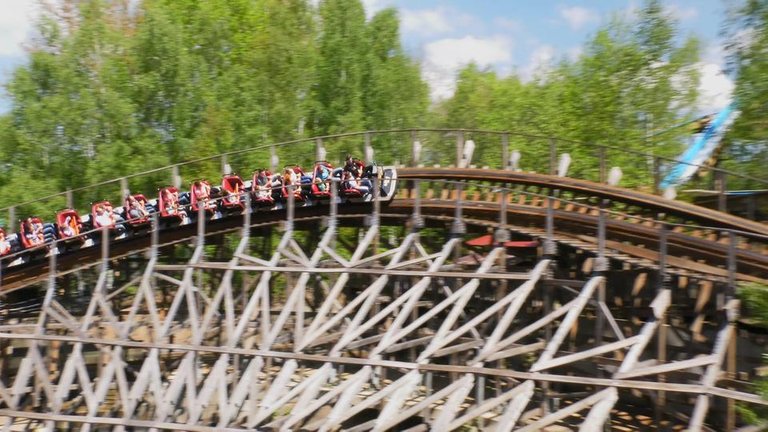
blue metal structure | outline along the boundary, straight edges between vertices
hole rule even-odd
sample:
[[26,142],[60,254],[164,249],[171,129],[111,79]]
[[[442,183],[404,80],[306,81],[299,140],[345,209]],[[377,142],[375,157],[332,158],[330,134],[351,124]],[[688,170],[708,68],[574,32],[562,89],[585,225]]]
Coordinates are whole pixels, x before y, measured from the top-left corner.
[[679,158],[679,162],[675,164],[659,185],[664,190],[677,187],[686,182],[693,176],[700,167],[714,152],[718,147],[725,133],[739,113],[735,109],[733,103],[718,113],[702,132],[696,135],[693,142]]

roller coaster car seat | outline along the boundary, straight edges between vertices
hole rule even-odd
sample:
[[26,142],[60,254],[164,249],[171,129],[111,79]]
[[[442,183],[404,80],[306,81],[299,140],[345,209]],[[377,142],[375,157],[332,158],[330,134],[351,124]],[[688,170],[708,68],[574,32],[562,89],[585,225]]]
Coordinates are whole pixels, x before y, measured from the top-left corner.
[[237,207],[244,208],[244,205],[241,199],[244,192],[244,182],[238,175],[230,174],[222,177],[222,184],[221,186],[223,197],[220,204],[225,208],[232,208]]
[[40,217],[33,216],[28,218],[21,222],[19,235],[20,243],[24,248],[32,248],[40,246],[55,239],[55,230],[51,224],[45,224]]
[[0,228],[0,256],[4,256],[10,254],[12,250],[12,245],[10,240],[7,236],[4,228]]
[[56,230],[52,223],[45,223],[43,220],[36,216],[32,216],[20,222],[20,228],[18,237],[20,246],[25,249],[40,246],[53,241],[56,239]]
[[354,176],[353,172],[349,171],[344,171],[340,187],[341,189],[341,196],[342,196],[348,199],[357,199],[364,198],[369,191],[368,187],[362,185],[362,178]]
[[305,176],[303,170],[297,165],[293,166],[286,166],[283,171],[283,174],[281,178],[282,183],[281,194],[284,199],[288,199],[288,185],[294,185],[294,190],[293,192],[295,201],[304,201],[305,197],[302,191],[302,180]]
[[329,198],[331,194],[331,180],[334,170],[333,166],[329,163],[325,161],[317,161],[314,166],[310,189],[311,195],[315,198]]
[[59,238],[63,240],[74,238],[84,241],[84,237],[78,235],[82,232],[82,221],[76,210],[69,208],[58,211],[56,214],[56,224]]
[[[138,226],[150,223],[150,211],[146,197],[142,194],[134,194],[127,197],[124,202],[125,219],[127,223],[133,226]],[[134,199],[138,208],[134,208],[133,201]]]
[[186,217],[184,210],[180,207],[179,200],[179,189],[173,186],[170,186],[159,189],[158,202],[160,217],[165,218],[177,217],[183,221]]
[[116,216],[112,204],[106,200],[102,200],[91,204],[91,219],[94,229],[102,228],[106,227],[112,229],[116,228]]
[[270,171],[263,169],[254,171],[252,179],[252,199],[254,204],[261,206],[269,205],[269,206],[273,205],[275,200],[273,196],[273,177]]
[[348,156],[345,162],[343,169],[351,173],[355,178],[359,178],[363,176],[365,171],[365,162],[359,159]]
[[190,185],[190,202],[192,211],[196,213],[200,210],[200,206],[202,205],[204,211],[212,213],[216,211],[216,202],[212,200],[211,191],[212,189],[210,183],[206,180],[200,179],[193,181]]

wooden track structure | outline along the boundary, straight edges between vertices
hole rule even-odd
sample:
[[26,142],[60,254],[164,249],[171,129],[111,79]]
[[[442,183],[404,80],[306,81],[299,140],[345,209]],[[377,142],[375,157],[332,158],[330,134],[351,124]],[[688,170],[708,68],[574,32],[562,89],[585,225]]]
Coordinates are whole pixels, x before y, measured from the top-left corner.
[[[739,425],[734,403],[766,405],[739,376],[751,373],[749,365],[739,365],[739,301],[733,296],[736,282],[766,280],[768,231],[764,225],[619,188],[538,174],[450,168],[406,168],[399,171],[402,194],[389,205],[322,206],[271,214],[249,213],[164,233],[154,230],[145,237],[102,246],[5,272],[0,289],[9,296],[39,287],[45,298],[35,318],[0,324],[0,418],[4,429],[75,427],[82,430],[452,430],[473,425],[485,430],[537,431],[556,426],[587,431],[660,429],[735,430]],[[540,240],[542,246],[535,262],[510,266],[504,243],[511,235]],[[61,282],[70,274],[91,271],[95,274],[85,307],[70,308]],[[492,232],[497,241],[486,250],[468,255],[463,240],[472,233]],[[115,263],[147,253],[140,268],[115,285]],[[209,255],[206,242],[226,235],[237,241],[229,256]],[[163,254],[171,244],[193,243],[186,262],[169,262]],[[358,228],[357,244],[344,244],[338,233]],[[264,253],[265,228],[280,239]]]

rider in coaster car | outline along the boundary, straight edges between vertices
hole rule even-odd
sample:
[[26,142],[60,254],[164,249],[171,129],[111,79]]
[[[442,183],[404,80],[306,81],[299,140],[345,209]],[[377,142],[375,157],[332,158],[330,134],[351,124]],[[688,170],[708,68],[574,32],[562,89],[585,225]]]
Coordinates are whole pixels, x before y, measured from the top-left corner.
[[99,205],[96,209],[96,213],[95,220],[99,226],[110,226],[114,224],[114,219],[111,210],[111,206],[109,209],[103,205]]
[[362,183],[361,179],[357,178],[349,171],[344,171],[344,175],[343,179],[342,186],[344,190],[356,190],[365,195],[370,191],[370,187]]
[[291,168],[286,168],[283,173],[284,183],[286,186],[290,185],[299,186],[301,185],[300,176]]
[[193,192],[197,200],[204,202],[209,199],[210,195],[210,186],[206,182],[202,181],[195,181],[193,185]]
[[232,191],[231,192],[227,191],[224,191],[228,193],[227,199],[228,202],[233,203],[237,203],[239,200],[240,188],[240,184],[237,182],[233,182],[229,184],[235,183]]
[[128,198],[128,203],[129,207],[128,210],[128,214],[130,219],[141,219],[149,214],[145,207],[144,201],[139,201],[138,199],[131,195]]
[[73,237],[79,235],[77,222],[74,217],[69,213],[65,218],[63,222],[62,229],[62,233],[67,237]]
[[11,246],[10,241],[7,240],[6,235],[4,230],[0,229],[0,255],[4,255],[10,252],[11,248]]
[[315,182],[319,191],[326,191],[328,187],[327,181],[331,175],[330,170],[325,165],[319,164],[316,170]]
[[265,170],[260,169],[257,174],[256,182],[258,182],[253,186],[256,190],[256,195],[258,198],[265,199],[270,197],[270,194],[272,185],[268,176]]
[[362,173],[359,165],[352,156],[348,154],[345,160],[344,171],[350,172],[355,178],[359,178]]
[[178,215],[182,218],[182,223],[187,223],[187,215],[186,211],[179,209],[178,199],[176,195],[172,193],[169,189],[163,189],[162,193],[165,210],[168,215]]

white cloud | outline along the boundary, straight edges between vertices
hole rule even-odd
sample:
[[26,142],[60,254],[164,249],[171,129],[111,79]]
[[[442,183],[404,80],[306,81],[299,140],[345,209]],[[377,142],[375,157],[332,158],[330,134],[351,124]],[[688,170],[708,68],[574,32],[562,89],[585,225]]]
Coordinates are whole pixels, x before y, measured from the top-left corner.
[[724,47],[719,43],[713,43],[705,48],[700,62],[693,66],[698,70],[700,75],[698,109],[703,113],[711,113],[719,110],[723,108],[731,102],[735,85],[733,79],[724,73],[722,66],[725,62],[726,55]]
[[432,36],[447,33],[452,29],[450,22],[450,18],[447,13],[447,9],[443,7],[439,7],[435,9],[419,10],[414,10],[404,9],[400,10],[401,22],[403,33],[418,34],[424,36]]
[[550,45],[540,45],[535,48],[531,54],[528,64],[520,70],[520,75],[523,80],[527,81],[533,78],[538,74],[544,73],[552,68],[552,61],[555,56],[555,48]]
[[599,17],[597,13],[589,9],[578,6],[559,6],[558,11],[560,15],[568,24],[571,29],[577,31],[582,29],[587,24],[598,21]]
[[509,69],[512,59],[512,51],[513,45],[510,39],[502,37],[480,38],[472,36],[466,36],[462,38],[451,38],[438,40],[425,45],[424,49],[423,72],[425,78],[430,85],[432,98],[437,99],[450,97],[455,89],[455,81],[457,72],[463,67],[473,62],[481,67],[492,66],[497,69]]
[[0,15],[0,56],[22,56],[24,52],[22,47],[22,43],[28,40],[36,17],[39,12],[38,6],[38,2],[30,0],[3,0],[1,4],[2,8],[2,12]]
[[671,4],[667,6],[667,11],[675,18],[681,21],[692,20],[698,18],[699,14],[699,10],[695,7],[685,7],[675,4]]
[[377,12],[393,5],[393,0],[362,0],[366,15],[369,20]]
[[579,45],[578,46],[574,46],[567,49],[567,56],[570,61],[577,61],[581,56],[583,54],[584,50],[583,46]]
[[698,102],[700,110],[705,113],[709,113],[717,111],[728,105],[731,101],[735,85],[732,79],[726,75],[718,64],[702,62],[696,65],[700,73],[699,94],[699,98]]
[[479,24],[478,20],[472,16],[448,7],[440,6],[433,9],[414,10],[404,8],[399,10],[401,21],[401,25],[404,34],[416,35],[423,37],[434,37],[440,35],[444,35],[459,30],[471,29]]

